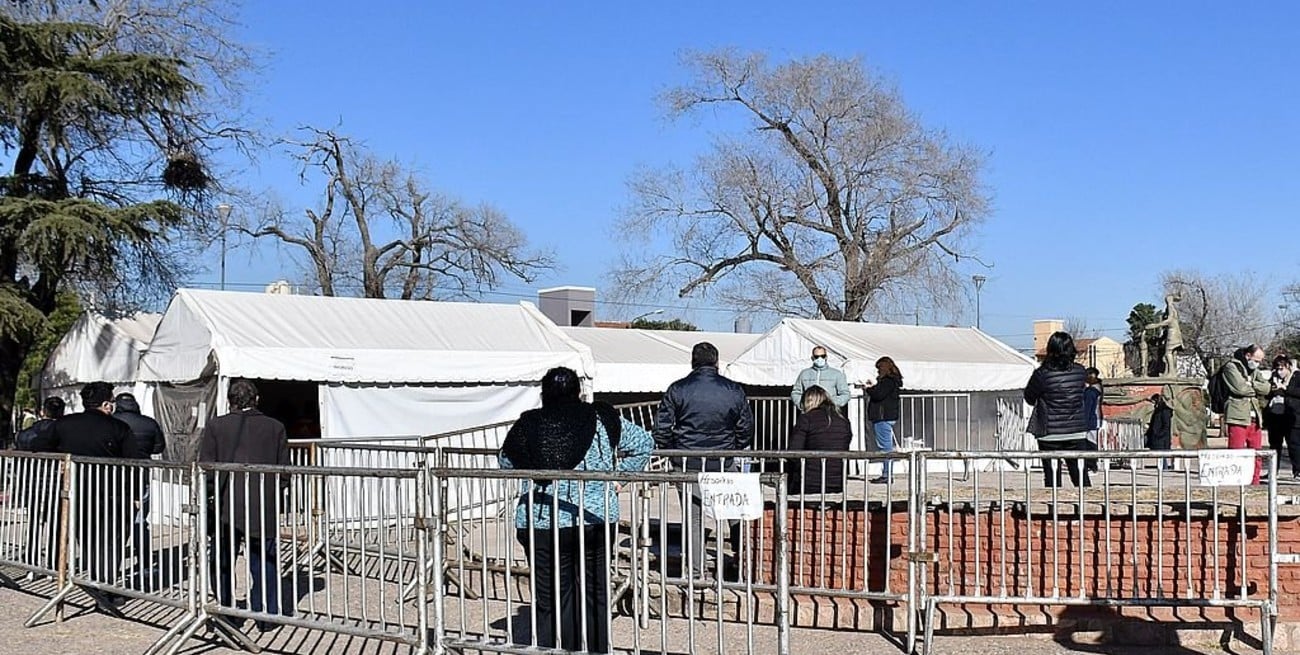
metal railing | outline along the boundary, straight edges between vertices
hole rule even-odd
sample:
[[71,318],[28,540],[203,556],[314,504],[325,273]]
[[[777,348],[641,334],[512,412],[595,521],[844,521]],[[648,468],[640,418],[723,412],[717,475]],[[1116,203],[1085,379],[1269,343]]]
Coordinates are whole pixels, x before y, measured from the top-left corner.
[[[1264,651],[1268,654],[1278,602],[1277,475],[1265,486],[1200,487],[1199,453],[1180,451],[1007,452],[1007,461],[1044,461],[1040,471],[1001,465],[991,470],[948,464],[987,459],[987,452],[659,452],[672,473],[495,471],[495,450],[470,448],[414,449],[391,446],[360,446],[365,452],[419,454],[412,467],[191,465],[0,452],[0,564],[56,578],[55,596],[28,621],[29,626],[82,590],[114,616],[122,602],[147,602],[183,610],[186,615],[148,651],[176,653],[205,626],[229,646],[256,648],[244,620],[378,639],[440,652],[446,648],[518,653],[547,644],[539,620],[563,632],[544,591],[557,580],[556,566],[539,566],[538,557],[555,557],[561,535],[547,531],[551,549],[538,548],[534,510],[547,505],[552,518],[564,512],[557,499],[524,492],[539,479],[562,479],[578,485],[577,498],[599,498],[574,514],[598,513],[611,529],[563,538],[576,554],[606,553],[579,566],[579,578],[601,588],[600,612],[572,630],[620,649],[703,653],[739,643],[747,653],[790,651],[792,598],[822,597],[890,603],[906,609],[907,651],[930,651],[941,605],[1071,605],[1249,609],[1260,613]],[[761,461],[762,516],[739,528],[702,516],[697,470],[742,470]],[[877,483],[852,472],[886,459],[895,475]],[[1133,468],[1089,472],[1083,461],[1124,458]],[[1276,453],[1260,450],[1257,454],[1275,473]],[[1064,467],[1082,486],[1065,488]],[[610,563],[594,576],[593,561]]]

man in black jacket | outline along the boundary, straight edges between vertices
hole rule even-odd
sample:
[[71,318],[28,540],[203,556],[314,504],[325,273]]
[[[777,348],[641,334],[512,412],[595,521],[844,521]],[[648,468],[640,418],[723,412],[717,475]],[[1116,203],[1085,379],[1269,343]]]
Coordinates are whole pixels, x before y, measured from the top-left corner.
[[[754,420],[743,387],[718,373],[718,350],[707,341],[695,345],[692,351],[692,372],[669,386],[658,408],[653,436],[659,449],[714,451],[737,451],[751,448],[754,438]],[[690,543],[688,550],[693,576],[703,580],[705,536],[702,523],[702,503],[698,486],[690,483],[682,487],[682,511],[689,515],[684,522],[683,545]],[[690,471],[733,471],[737,469],[735,460],[728,458],[687,458],[673,462],[674,467]],[[734,552],[739,552],[739,524],[732,521],[729,525],[729,540]]]
[[[121,562],[121,549],[129,528],[130,506],[134,498],[126,481],[140,470],[99,463],[87,463],[79,467],[77,529],[81,559],[77,569],[88,574],[95,582],[114,584]],[[55,422],[53,429],[37,437],[33,443],[33,451],[62,453],[83,457],[131,459],[147,459],[152,445],[138,440],[126,424],[112,417],[114,407],[112,386],[102,381],[86,384],[80,391],[84,411],[64,416]],[[111,605],[119,605],[123,598],[108,593],[98,599]]]
[[[241,546],[247,544],[247,562],[251,587],[248,592],[248,608],[252,611],[275,615],[292,613],[280,604],[280,578],[277,566],[276,535],[279,521],[278,508],[287,480],[275,474],[209,470],[210,497],[216,502],[210,507],[211,542],[210,565],[218,602],[223,606],[232,607],[232,565]],[[271,465],[289,465],[286,429],[283,424],[257,409],[258,391],[252,382],[243,379],[232,381],[228,393],[230,412],[209,421],[203,429],[200,439],[199,461]],[[260,620],[257,625],[264,632],[278,626]]]
[[[136,478],[132,478],[131,498],[138,498],[138,509],[134,514],[133,547],[136,561],[142,580],[149,580],[150,570],[155,566],[149,555],[152,543],[149,522],[150,501],[149,480],[147,474]],[[149,444],[151,455],[160,455],[165,451],[166,442],[162,427],[152,418],[142,414],[138,402],[132,393],[119,393],[115,399],[115,411],[113,416],[129,426],[137,442],[141,444]]]

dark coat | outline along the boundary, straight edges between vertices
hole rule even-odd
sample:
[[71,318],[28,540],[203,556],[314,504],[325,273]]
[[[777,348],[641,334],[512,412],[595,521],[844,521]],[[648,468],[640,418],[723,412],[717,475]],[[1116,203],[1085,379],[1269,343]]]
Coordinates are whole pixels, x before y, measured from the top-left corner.
[[1284,393],[1286,411],[1292,426],[1292,431],[1300,431],[1300,373],[1293,374],[1288,385]]
[[[270,465],[286,465],[290,464],[286,431],[283,424],[255,409],[248,409],[213,418],[203,429],[200,440],[199,461]],[[251,537],[275,534],[278,522],[277,501],[283,502],[283,490],[288,486],[288,479],[277,475],[215,471],[209,477],[209,508],[219,508],[215,520]]]
[[76,456],[106,458],[148,459],[151,444],[138,440],[126,424],[98,410],[90,410],[65,416],[55,421],[53,428],[37,436],[32,443],[32,450],[36,452],[49,452],[70,454]]
[[[789,450],[797,455],[797,451],[845,451],[849,449],[852,437],[850,421],[837,413],[816,409],[798,416],[790,434]],[[844,459],[808,459],[792,458],[786,468],[789,493],[801,494],[842,493],[844,486]]]
[[1172,428],[1173,408],[1167,405],[1162,405],[1154,408],[1151,420],[1145,434],[1145,446],[1152,450],[1169,450],[1172,446]]
[[116,402],[116,410],[113,417],[127,424],[139,442],[150,444],[150,454],[162,454],[166,446],[164,434],[159,424],[152,418],[141,414],[139,406],[135,400],[128,398],[122,398]]
[[901,406],[900,393],[902,386],[902,379],[893,376],[880,378],[873,386],[867,388],[865,392],[869,400],[867,411],[867,419],[872,422],[899,421]]
[[1084,407],[1084,391],[1086,380],[1086,372],[1084,367],[1076,363],[1062,371],[1051,370],[1042,365],[1033,372],[1024,391],[1024,401],[1034,407],[1031,423],[1031,432],[1037,437],[1086,432],[1088,428]]
[[[658,407],[653,435],[659,449],[706,450],[739,450],[751,448],[754,437],[754,419],[743,388],[735,382],[719,374],[716,367],[699,367],[683,378],[670,385]],[[687,469],[698,470],[699,463],[688,461]],[[711,469],[720,463],[710,461]]]

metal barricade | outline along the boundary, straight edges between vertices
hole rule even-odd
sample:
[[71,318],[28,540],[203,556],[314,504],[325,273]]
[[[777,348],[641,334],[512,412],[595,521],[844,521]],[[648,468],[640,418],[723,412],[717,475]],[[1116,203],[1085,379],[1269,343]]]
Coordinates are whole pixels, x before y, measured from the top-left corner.
[[[33,454],[14,451],[1,451],[0,456],[0,558],[1,563],[37,576],[55,576],[60,570],[62,512],[68,507],[59,500],[65,492],[66,474],[69,463],[66,456]],[[0,572],[0,585],[17,586],[16,582]]]
[[[1274,474],[1267,486],[1202,487],[1192,481],[1198,454],[1185,451],[1049,452],[1004,452],[1008,458],[1041,458],[1043,471],[1005,467],[989,472],[977,470],[966,480],[949,473],[922,477],[919,492],[925,503],[917,522],[928,565],[921,573],[926,655],[931,652],[936,610],[940,604],[1145,607],[1249,608],[1260,612],[1264,653],[1271,652],[1271,622],[1277,607],[1277,488]],[[1135,463],[1133,471],[1102,468],[1089,474],[1087,461],[1119,456]],[[982,453],[922,452],[920,461],[982,458]],[[1277,468],[1274,451],[1259,451],[1269,470]],[[1173,459],[1184,460],[1180,471],[1168,466]],[[1066,478],[1083,486],[1064,488]]]
[[[784,514],[777,512],[770,541],[774,579],[759,581],[763,563],[751,531],[741,531],[729,554],[724,549],[726,526],[713,521],[714,535],[708,542],[715,559],[692,576],[690,550],[672,558],[664,542],[646,543],[636,526],[690,522],[690,511],[672,507],[673,490],[699,480],[693,474],[435,469],[432,506],[440,517],[454,511],[443,500],[489,486],[498,488],[491,495],[517,499],[520,504],[505,515],[476,523],[471,531],[456,531],[453,518],[438,522],[447,539],[434,539],[435,568],[455,575],[455,589],[447,588],[450,578],[434,580],[433,621],[434,634],[444,635],[444,645],[455,650],[520,653],[557,644],[571,651],[606,652],[609,647],[635,652],[760,653],[791,651],[789,642],[788,535]],[[577,615],[570,624],[550,600],[557,588],[574,595]],[[551,530],[551,518],[566,515],[583,515],[586,528]],[[761,474],[761,480],[782,504],[785,499],[784,478],[778,474]],[[582,508],[561,505],[560,497],[586,498]],[[537,482],[575,486],[562,493]],[[636,620],[614,620],[617,614],[632,615]],[[646,497],[659,497],[660,503],[637,502]]]
[[60,539],[54,543],[66,575],[60,575],[57,593],[27,621],[32,626],[51,610],[59,610],[73,591],[80,590],[90,595],[102,612],[121,617],[119,607],[129,600],[141,600],[181,609],[189,605],[195,580],[190,574],[187,559],[192,551],[194,534],[182,508],[190,503],[189,467],[145,460],[76,458],[68,460],[66,489],[67,510],[58,514],[64,522]]

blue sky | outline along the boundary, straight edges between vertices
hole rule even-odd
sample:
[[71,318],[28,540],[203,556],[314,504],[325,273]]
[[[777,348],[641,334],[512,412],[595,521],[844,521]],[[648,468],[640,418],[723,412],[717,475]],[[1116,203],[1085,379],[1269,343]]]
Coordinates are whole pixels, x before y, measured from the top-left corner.
[[[512,301],[542,285],[600,285],[619,248],[609,228],[628,199],[626,180],[639,167],[688,162],[707,147],[718,121],[665,122],[653,100],[658,92],[683,79],[678,52],[727,46],[764,51],[775,59],[819,54],[857,57],[893,80],[926,123],[988,153],[986,177],[995,206],[977,241],[983,259],[995,263],[981,297],[985,330],[1023,347],[1035,318],[1077,316],[1117,337],[1133,302],[1157,299],[1156,279],[1167,268],[1198,267],[1211,272],[1251,270],[1272,287],[1300,279],[1296,205],[1300,156],[1300,9],[1284,3],[848,3],[799,6],[789,3],[352,3],[254,2],[244,9],[245,39],[270,53],[251,106],[273,131],[286,132],[301,124],[338,125],[379,154],[413,162],[442,190],[470,202],[489,201],[505,211],[536,245],[553,248],[565,268],[534,285],[511,281],[494,300]],[[263,284],[296,271],[274,248],[257,246],[231,252],[229,281]],[[265,159],[246,181],[276,190],[294,208],[313,200],[279,160]],[[718,330],[730,326],[733,315],[703,307],[680,311],[674,298],[665,310]],[[951,320],[973,324],[973,308]]]

